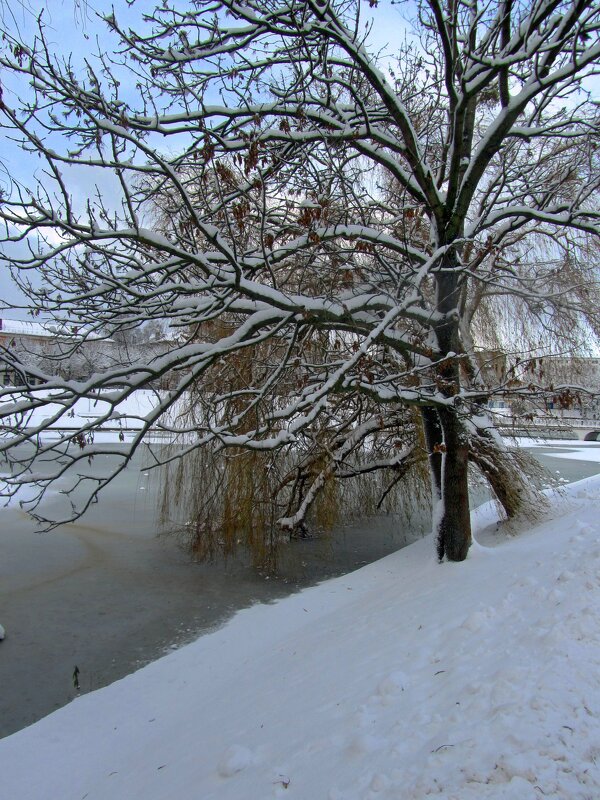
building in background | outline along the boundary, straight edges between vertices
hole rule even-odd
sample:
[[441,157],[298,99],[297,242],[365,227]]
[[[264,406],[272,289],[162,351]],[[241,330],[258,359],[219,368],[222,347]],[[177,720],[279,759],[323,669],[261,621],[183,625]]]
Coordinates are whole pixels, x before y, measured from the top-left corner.
[[[85,327],[79,327],[52,321],[39,322],[5,319],[0,319],[0,349],[8,358],[0,361],[0,385],[34,385],[39,382],[39,373],[69,380],[87,380],[94,372],[149,362],[167,351],[171,344],[160,332],[153,330],[143,335],[135,331],[130,338],[122,337],[117,341],[109,336],[103,336]],[[159,376],[156,382],[156,388],[168,388],[173,376]]]

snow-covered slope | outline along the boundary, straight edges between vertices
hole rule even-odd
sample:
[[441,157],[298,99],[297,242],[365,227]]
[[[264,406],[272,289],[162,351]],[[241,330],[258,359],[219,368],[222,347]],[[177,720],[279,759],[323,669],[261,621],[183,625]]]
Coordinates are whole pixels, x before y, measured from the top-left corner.
[[21,800],[251,800],[282,797],[300,800],[418,800],[429,796],[459,800],[512,799],[592,800],[600,796],[600,478],[569,486],[544,521],[512,538],[498,531],[491,508],[478,512],[478,540],[466,564],[435,564],[429,538],[346,577],[324,583],[269,606],[257,606],[239,613],[228,625],[107,688],[82,697],[37,724],[0,742],[0,795]]

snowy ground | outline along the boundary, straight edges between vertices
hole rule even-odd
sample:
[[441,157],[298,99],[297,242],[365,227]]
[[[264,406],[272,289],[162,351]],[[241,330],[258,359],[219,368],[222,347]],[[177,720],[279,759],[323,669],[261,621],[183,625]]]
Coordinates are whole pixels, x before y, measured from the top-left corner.
[[596,441],[587,442],[576,439],[570,440],[566,439],[556,440],[539,440],[519,437],[514,440],[519,447],[523,447],[547,450],[552,453],[552,457],[564,459],[586,461],[586,460],[597,461],[597,456],[596,452],[600,443]]
[[[121,432],[127,442],[134,432],[140,428],[143,420],[159,402],[159,398],[156,392],[149,390],[138,390],[118,406],[118,413],[104,425],[108,432],[96,434],[96,441],[110,441],[117,440],[108,431]],[[70,430],[77,431],[83,426],[93,421],[110,410],[109,404],[101,399],[101,395],[96,399],[80,398],[69,413],[62,416],[55,424],[51,425],[51,430],[61,431]],[[62,409],[57,403],[35,409],[30,412],[27,419],[27,427],[34,427],[56,414]],[[45,432],[46,438],[52,438],[52,432]],[[13,395],[13,399],[17,399],[17,395]]]
[[282,797],[314,800],[416,800],[430,796],[457,800],[514,799],[596,800],[600,792],[600,477],[567,487],[563,497],[555,497],[546,518],[511,538],[498,528],[490,507],[476,513],[477,542],[465,564],[437,566],[429,538],[345,577],[329,581],[272,605],[257,606],[239,613],[229,624],[105,689],[84,696],[31,727],[0,741],[1,796],[23,800],[260,800]]

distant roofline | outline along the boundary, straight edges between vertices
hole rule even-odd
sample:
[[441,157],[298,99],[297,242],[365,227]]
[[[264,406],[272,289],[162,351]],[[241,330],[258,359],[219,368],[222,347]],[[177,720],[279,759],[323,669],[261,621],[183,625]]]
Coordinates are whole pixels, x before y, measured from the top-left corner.
[[88,331],[86,326],[79,326],[66,324],[62,325],[54,321],[41,322],[37,322],[29,320],[17,320],[0,318],[0,334],[5,333],[10,335],[27,336],[42,338],[81,338],[98,339],[103,338],[96,334]]

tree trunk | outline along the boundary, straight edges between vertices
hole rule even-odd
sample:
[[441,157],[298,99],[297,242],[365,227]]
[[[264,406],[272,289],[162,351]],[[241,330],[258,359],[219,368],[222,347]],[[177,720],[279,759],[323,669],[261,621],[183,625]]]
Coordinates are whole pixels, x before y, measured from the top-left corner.
[[[470,511],[468,485],[469,441],[455,407],[449,406],[438,406],[436,412],[443,435],[443,450],[441,474],[441,507],[436,515],[437,529],[437,551],[441,562],[444,557],[453,562],[466,559],[471,542]],[[461,378],[456,354],[462,351],[458,324],[461,293],[461,286],[457,278],[458,257],[456,251],[449,251],[443,259],[443,268],[436,276],[436,304],[438,312],[444,316],[443,322],[437,325],[435,331],[442,360],[438,366],[436,380],[440,393],[449,399],[455,397],[460,391]]]
[[441,560],[444,556],[451,561],[463,561],[467,556],[471,541],[470,509],[468,491],[468,473],[469,451],[468,440],[455,412],[439,408],[438,413],[444,435],[444,451],[442,465],[442,509],[438,524],[438,555]]
[[442,491],[442,455],[443,433],[437,412],[434,408],[426,407],[422,407],[421,412],[425,442],[428,453],[429,464],[432,483],[432,490],[436,501],[441,499]]
[[[434,511],[434,519],[438,518],[435,512],[441,502],[442,496],[442,478],[443,432],[438,414],[435,408],[423,407],[421,411],[425,443],[427,449],[431,481],[432,499],[432,504]],[[445,551],[443,542],[437,529],[436,548],[439,561],[443,560]]]
[[495,440],[489,430],[477,428],[469,437],[470,460],[478,467],[489,483],[493,492],[503,508],[508,519],[524,513],[534,516],[539,509],[544,507],[544,498],[535,488],[525,470],[535,473],[536,463],[524,453],[512,453]]
[[469,441],[454,411],[443,409],[424,408],[422,412],[424,434],[429,457],[434,508],[439,508],[441,513],[435,514],[437,525],[437,534],[436,547],[439,560],[461,561],[466,558],[471,541],[470,512],[468,488]]

